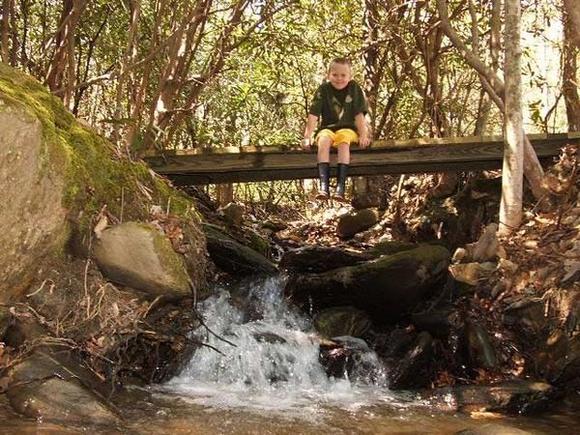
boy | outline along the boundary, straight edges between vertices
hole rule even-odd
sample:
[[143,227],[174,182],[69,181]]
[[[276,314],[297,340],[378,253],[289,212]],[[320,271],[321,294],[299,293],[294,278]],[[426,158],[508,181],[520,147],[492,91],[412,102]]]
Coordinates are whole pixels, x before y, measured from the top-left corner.
[[350,144],[358,141],[361,148],[365,148],[371,143],[365,116],[368,110],[367,103],[363,92],[359,85],[352,79],[352,67],[350,61],[345,58],[336,58],[329,63],[327,81],[319,87],[315,94],[306,123],[302,145],[306,149],[310,148],[312,135],[321,116],[320,127],[315,138],[318,148],[317,156],[320,188],[316,199],[327,199],[329,195],[329,173],[330,151],[331,145],[338,149],[337,187],[334,198],[339,201],[345,201],[345,185],[350,159]]

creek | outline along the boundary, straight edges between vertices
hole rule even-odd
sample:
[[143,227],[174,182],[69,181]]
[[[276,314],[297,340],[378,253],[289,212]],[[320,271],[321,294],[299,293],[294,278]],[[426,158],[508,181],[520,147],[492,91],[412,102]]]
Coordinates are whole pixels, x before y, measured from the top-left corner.
[[[465,414],[442,412],[413,392],[390,391],[386,385],[386,370],[372,350],[364,352],[348,375],[339,379],[328,377],[319,360],[319,340],[308,318],[287,304],[282,295],[283,284],[278,277],[230,288],[224,287],[198,306],[206,324],[194,332],[194,336],[205,344],[195,354],[182,373],[162,385],[130,389],[128,396],[121,407],[130,433],[235,434],[347,434],[354,433],[377,434],[447,434],[491,423],[501,424],[539,434],[574,434],[580,420],[575,411],[580,401],[563,403],[560,408],[539,417],[480,415],[476,418]],[[0,433],[37,433],[40,429],[50,433],[77,433],[78,428],[3,418],[7,408],[0,407],[0,416],[5,422]],[[94,433],[115,433],[115,428],[81,428]]]

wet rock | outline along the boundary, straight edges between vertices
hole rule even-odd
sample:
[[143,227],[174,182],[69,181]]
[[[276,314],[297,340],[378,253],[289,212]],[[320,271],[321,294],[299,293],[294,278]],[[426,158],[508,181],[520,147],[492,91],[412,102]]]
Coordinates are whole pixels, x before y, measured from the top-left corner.
[[525,328],[535,333],[538,333],[548,327],[548,321],[545,316],[545,302],[540,298],[532,298],[524,297],[519,300],[512,303],[504,309],[503,320],[507,325]]
[[452,329],[457,328],[460,323],[456,309],[451,306],[437,308],[427,312],[416,313],[412,314],[411,318],[413,323],[418,330],[429,332],[432,336],[443,339],[448,336]]
[[96,262],[107,278],[115,282],[156,295],[164,295],[170,297],[182,297],[191,295],[190,283],[183,258],[173,250],[171,243],[167,238],[151,225],[134,222],[127,222],[110,228],[104,231],[96,244],[94,252]]
[[382,374],[382,371],[378,361],[365,341],[355,337],[343,336],[334,338],[330,341],[321,341],[320,346],[320,350],[319,361],[325,368],[327,375],[336,378],[343,378],[347,377],[351,380],[358,380],[363,382],[376,383]]
[[79,424],[92,424],[112,426],[118,424],[120,420],[98,395],[81,384],[77,376],[73,374],[49,355],[37,352],[11,370],[12,381],[9,386],[6,393],[13,408],[19,413],[28,417],[37,419],[63,421]]
[[538,372],[546,378],[550,383],[567,388],[580,388],[580,335],[575,335],[571,336],[564,330],[557,328],[548,338],[538,353],[537,357],[534,362]]
[[468,412],[483,411],[516,414],[528,414],[545,410],[553,401],[557,393],[551,385],[542,382],[524,381],[516,381],[490,385],[479,385],[441,388],[429,391],[421,395],[424,399],[428,400],[438,409],[452,412],[457,411]]
[[227,235],[218,226],[208,224],[203,225],[207,240],[207,248],[211,258],[219,268],[232,275],[269,274],[275,274],[277,270],[276,266],[264,256],[252,249],[238,242]]
[[416,339],[417,335],[416,331],[411,328],[396,328],[388,334],[379,336],[375,341],[375,348],[378,354],[386,358],[399,357],[403,356],[406,351]]
[[493,423],[489,423],[475,428],[467,429],[456,432],[456,435],[532,435],[532,433],[515,427],[503,424]]
[[473,322],[467,322],[465,328],[465,337],[468,359],[472,368],[480,368],[493,369],[497,367],[498,362],[495,350],[492,344],[491,338],[485,329],[480,324]]
[[434,353],[433,346],[433,339],[428,332],[421,332],[403,358],[392,367],[389,373],[389,388],[394,389],[405,389],[427,387],[430,383],[433,375],[432,370],[432,362]]
[[361,337],[370,329],[371,322],[368,316],[364,312],[353,307],[334,307],[323,310],[314,317],[314,325],[316,330],[323,336],[329,338],[340,336],[346,336]]
[[423,245],[415,249],[380,258],[353,266],[340,268],[324,273],[297,275],[290,278],[285,290],[286,294],[302,307],[319,311],[325,308],[340,306],[353,306],[367,312],[376,322],[384,324],[394,323],[404,316],[426,297],[433,288],[445,276],[450,254],[444,247],[432,245]]
[[319,273],[342,267],[351,266],[369,260],[368,256],[357,252],[333,247],[313,246],[304,247],[288,251],[284,254],[280,262],[280,268],[291,272],[305,273],[303,272],[314,273]]
[[252,334],[256,341],[263,343],[276,344],[283,344],[287,343],[287,340],[279,335],[272,332],[266,331],[257,331]]
[[340,238],[346,239],[351,237],[358,233],[371,227],[377,223],[379,218],[377,210],[372,209],[365,209],[352,213],[346,214],[340,217],[337,226],[337,233]]

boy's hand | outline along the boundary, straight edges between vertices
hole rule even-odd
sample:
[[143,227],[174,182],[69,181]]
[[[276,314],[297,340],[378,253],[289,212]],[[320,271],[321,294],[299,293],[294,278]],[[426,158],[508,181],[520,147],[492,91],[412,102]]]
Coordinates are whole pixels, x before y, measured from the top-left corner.
[[360,148],[364,149],[368,147],[370,143],[370,136],[366,133],[364,133],[359,136],[359,144]]
[[302,148],[306,150],[309,150],[311,146],[311,139],[307,138],[304,138],[302,141]]

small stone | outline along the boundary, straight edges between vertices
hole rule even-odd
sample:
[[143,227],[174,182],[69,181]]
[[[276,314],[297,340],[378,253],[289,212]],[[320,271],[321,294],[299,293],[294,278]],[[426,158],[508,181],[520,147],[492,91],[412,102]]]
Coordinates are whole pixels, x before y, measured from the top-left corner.
[[452,258],[453,263],[460,263],[462,259],[466,257],[467,253],[467,250],[463,248],[457,248]]
[[449,266],[449,270],[455,280],[461,282],[471,285],[476,285],[478,281],[488,274],[488,271],[478,263],[467,263],[463,264],[456,264]]
[[499,262],[499,267],[506,272],[511,273],[515,273],[517,270],[519,266],[516,264],[508,260],[501,258]]

